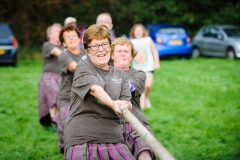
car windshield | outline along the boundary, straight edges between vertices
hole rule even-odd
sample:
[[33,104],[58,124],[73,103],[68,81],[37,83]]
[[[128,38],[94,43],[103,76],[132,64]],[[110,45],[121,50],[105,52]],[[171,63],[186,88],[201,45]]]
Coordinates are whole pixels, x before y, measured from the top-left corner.
[[8,26],[4,24],[0,24],[0,38],[7,38],[12,36],[12,33]]
[[225,28],[224,30],[226,34],[230,37],[240,37],[240,28]]
[[184,28],[174,27],[170,27],[168,28],[163,28],[159,29],[157,33],[162,34],[186,34],[186,32]]

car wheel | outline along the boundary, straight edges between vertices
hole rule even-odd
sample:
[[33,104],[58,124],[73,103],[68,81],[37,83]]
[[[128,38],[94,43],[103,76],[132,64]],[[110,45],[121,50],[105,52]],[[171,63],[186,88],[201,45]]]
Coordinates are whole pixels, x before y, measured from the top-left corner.
[[229,60],[233,60],[235,57],[235,53],[233,49],[228,49],[226,53],[226,58],[231,59]]
[[194,58],[202,56],[201,55],[200,50],[196,47],[194,47],[192,53],[192,57]]

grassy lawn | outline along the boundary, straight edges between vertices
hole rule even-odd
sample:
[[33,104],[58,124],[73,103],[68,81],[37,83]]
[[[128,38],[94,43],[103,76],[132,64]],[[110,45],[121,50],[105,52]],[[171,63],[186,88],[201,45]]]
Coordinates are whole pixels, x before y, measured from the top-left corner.
[[[199,59],[184,60],[174,59],[161,61],[161,70],[155,72],[155,76],[153,88],[150,96],[152,104],[152,108],[144,110],[148,118],[151,128],[160,142],[179,160],[235,160],[240,159],[240,61],[236,60],[232,61],[224,59],[210,58],[197,58]],[[21,60],[16,68],[4,66],[0,66],[0,119],[1,123],[0,128],[0,160],[18,159],[25,160],[37,160],[44,159],[54,160],[63,159],[63,156],[58,153],[57,134],[51,132],[39,124],[38,119],[37,93],[38,83],[43,63],[39,61]]]

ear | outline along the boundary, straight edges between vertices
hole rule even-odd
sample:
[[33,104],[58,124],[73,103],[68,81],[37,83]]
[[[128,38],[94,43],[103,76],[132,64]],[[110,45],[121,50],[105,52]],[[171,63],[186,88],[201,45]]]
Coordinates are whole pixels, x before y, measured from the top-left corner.
[[109,29],[110,31],[113,27],[113,24],[109,24]]
[[111,54],[111,59],[115,59],[113,58],[114,56],[113,55],[114,53]]
[[84,49],[88,56],[89,56],[90,53],[88,52],[89,50],[88,49]]
[[131,60],[130,61],[134,60],[133,59],[133,56],[131,56]]
[[66,46],[65,42],[63,42],[62,45],[67,48],[67,44]]

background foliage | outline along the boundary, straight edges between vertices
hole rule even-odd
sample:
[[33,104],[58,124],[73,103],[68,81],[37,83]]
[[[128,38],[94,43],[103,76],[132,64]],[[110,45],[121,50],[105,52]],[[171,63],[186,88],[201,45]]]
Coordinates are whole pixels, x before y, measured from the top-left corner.
[[193,0],[189,1],[185,0],[140,0],[136,1],[122,0],[43,0],[36,0],[32,1],[28,0],[0,0],[0,22],[5,22],[10,24],[14,32],[20,43],[20,46],[26,46],[41,45],[46,39],[46,28],[50,25],[55,22],[63,23],[66,17],[71,16],[76,17],[78,21],[78,25],[89,25],[94,23],[98,14],[102,12],[109,12],[112,16],[115,30],[118,36],[128,33],[133,24],[138,23],[169,23],[182,24],[186,26],[190,33],[190,36],[193,37],[196,31],[203,25],[218,24],[229,24],[240,25],[240,3],[236,0],[227,1],[221,0],[216,1],[204,0]]

